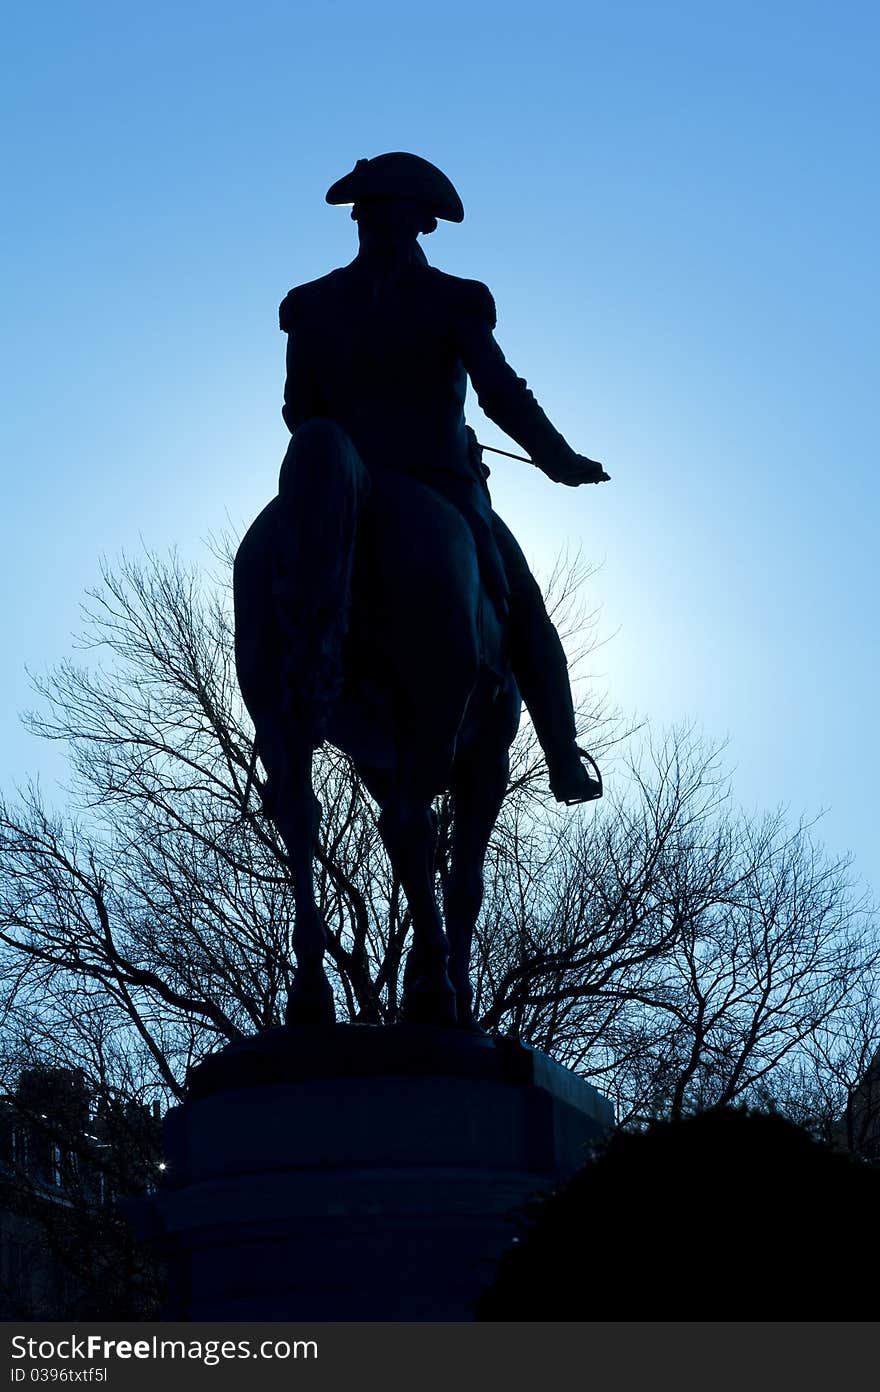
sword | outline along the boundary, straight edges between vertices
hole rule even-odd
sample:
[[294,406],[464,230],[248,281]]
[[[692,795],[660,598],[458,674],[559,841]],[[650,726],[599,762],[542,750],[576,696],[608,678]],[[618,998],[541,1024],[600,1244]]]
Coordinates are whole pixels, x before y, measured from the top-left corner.
[[495,447],[483,445],[481,442],[478,442],[480,449],[495,453],[521,462],[525,462],[531,464],[535,463],[530,458],[509,452]]
[[[496,447],[484,445],[478,441],[478,446],[481,450],[485,450],[522,462],[528,463],[535,467],[534,461],[530,458],[509,452]],[[610,476],[603,470],[600,480],[590,480],[590,482],[600,482],[609,480]],[[567,480],[557,478],[555,481],[565,482]],[[555,478],[552,474],[548,477]]]

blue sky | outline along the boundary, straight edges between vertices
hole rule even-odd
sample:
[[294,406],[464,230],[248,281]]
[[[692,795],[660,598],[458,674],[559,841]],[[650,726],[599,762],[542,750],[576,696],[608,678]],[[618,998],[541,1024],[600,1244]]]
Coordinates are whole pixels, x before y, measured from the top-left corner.
[[[602,564],[589,598],[602,604],[607,643],[593,664],[612,701],[661,725],[687,718],[728,743],[737,796],[749,809],[787,804],[795,815],[828,809],[819,832],[832,852],[852,851],[864,876],[880,885],[873,793],[880,770],[873,734],[877,681],[874,569],[877,538],[878,45],[880,12],[874,4],[746,3],[393,5],[192,4],[68,3],[12,7],[6,20],[0,103],[4,132],[3,295],[4,605],[0,707],[4,786],[33,770],[55,777],[58,757],[19,733],[16,714],[30,702],[24,664],[39,670],[69,654],[80,595],[96,579],[99,557],[147,544],[202,558],[202,539],[231,521],[243,527],[273,492],[286,437],[279,413],[284,361],[276,304],[290,286],[352,259],[355,231],[345,212],[324,205],[325,188],[364,155],[410,148],[445,168],[465,200],[466,220],[425,240],[430,261],[489,283],[498,301],[500,345],[573,446],[607,464],[612,483],[574,493],[511,461],[493,464],[493,498],[540,573],[566,544]],[[506,442],[470,405],[483,441]]]

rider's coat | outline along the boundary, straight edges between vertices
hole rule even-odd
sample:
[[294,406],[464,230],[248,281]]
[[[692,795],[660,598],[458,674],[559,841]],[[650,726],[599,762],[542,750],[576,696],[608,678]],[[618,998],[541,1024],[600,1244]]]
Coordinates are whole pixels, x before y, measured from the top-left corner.
[[483,410],[543,468],[576,456],[545,415],[524,381],[511,369],[493,336],[496,319],[493,297],[485,284],[452,276],[428,266],[419,248],[417,258],[395,266],[362,252],[350,265],[290,291],[280,306],[280,327],[289,335],[283,416],[290,430],[313,416],[327,416],[346,430],[368,470],[391,469],[421,478],[454,497],[466,491],[479,511],[488,517],[488,501],[477,503],[477,471],[466,433],[464,407],[468,376]]

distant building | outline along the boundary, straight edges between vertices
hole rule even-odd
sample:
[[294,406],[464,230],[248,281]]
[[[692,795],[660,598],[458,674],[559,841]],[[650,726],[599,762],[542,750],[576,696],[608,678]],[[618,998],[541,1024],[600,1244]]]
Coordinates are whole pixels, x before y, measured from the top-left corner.
[[857,1088],[851,1094],[847,1108],[835,1129],[835,1139],[836,1143],[865,1159],[880,1164],[880,1049],[873,1058]]
[[[34,1068],[23,1071],[15,1091],[0,1099],[0,1318],[59,1319],[111,1313],[125,1318],[125,1279],[138,1280],[139,1257],[114,1207],[118,1199],[143,1195],[154,1189],[161,1161],[161,1120],[158,1102],[149,1108],[131,1102],[115,1104],[93,1098],[81,1073],[66,1069]],[[136,1291],[131,1314],[139,1308]]]

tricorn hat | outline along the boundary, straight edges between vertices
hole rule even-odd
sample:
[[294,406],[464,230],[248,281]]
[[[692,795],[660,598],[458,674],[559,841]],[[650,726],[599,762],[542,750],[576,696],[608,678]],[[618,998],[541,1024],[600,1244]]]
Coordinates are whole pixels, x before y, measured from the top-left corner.
[[434,216],[453,222],[463,222],[464,212],[461,200],[451,181],[435,166],[419,156],[402,152],[393,152],[358,161],[351,172],[333,184],[326,194],[326,202],[334,206],[348,205],[365,198],[406,198],[419,199],[429,205]]

